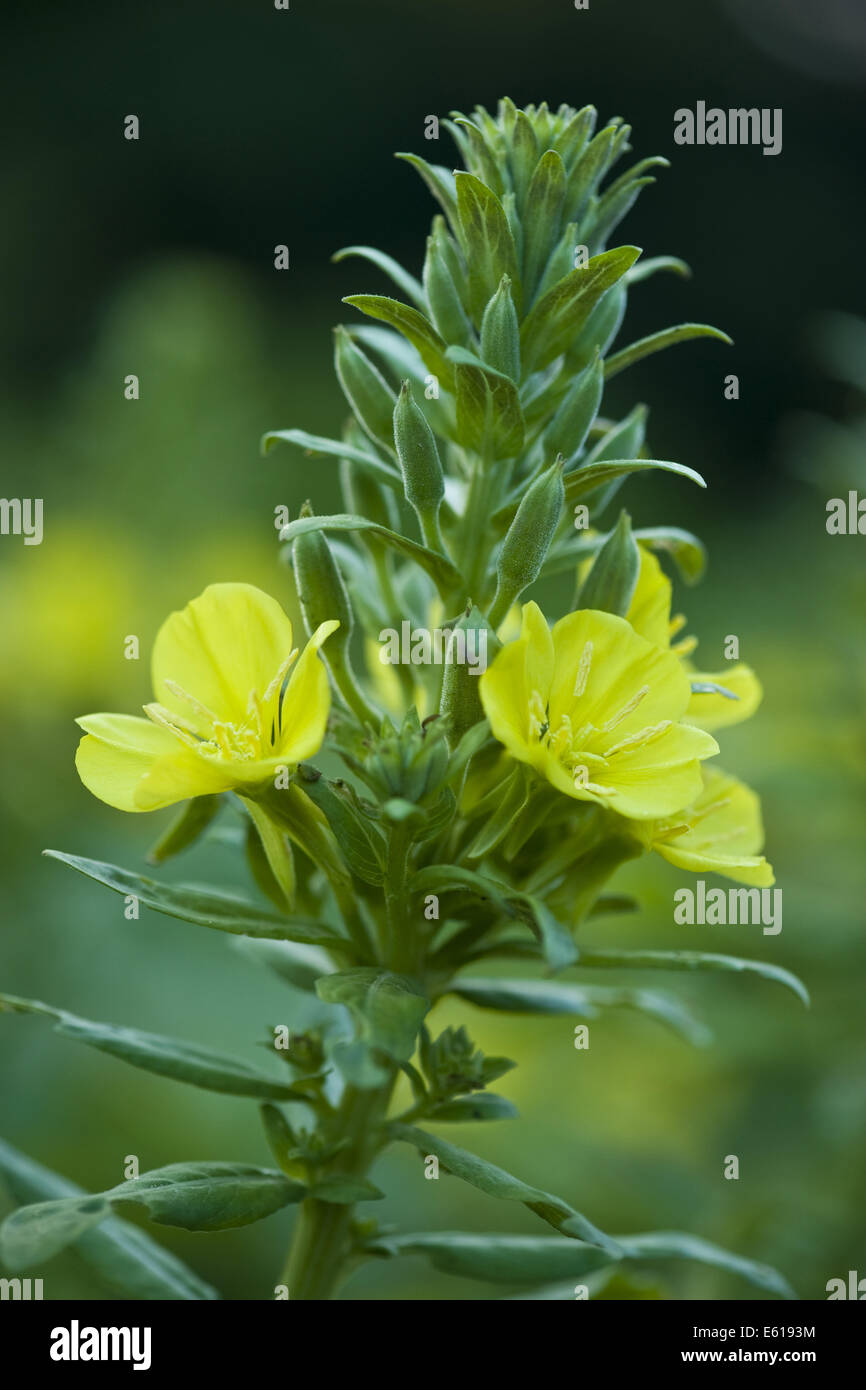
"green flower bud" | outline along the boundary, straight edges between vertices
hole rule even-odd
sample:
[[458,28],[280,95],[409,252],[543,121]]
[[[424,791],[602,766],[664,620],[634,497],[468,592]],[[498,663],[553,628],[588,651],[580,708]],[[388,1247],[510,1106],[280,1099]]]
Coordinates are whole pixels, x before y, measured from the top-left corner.
[[484,717],[479,694],[479,677],[494,656],[500,645],[485,616],[474,606],[470,606],[454,627],[451,656],[444,669],[440,713],[447,718],[447,734],[453,748],[467,730]]
[[489,300],[483,316],[480,339],[482,359],[485,363],[507,376],[516,383],[520,381],[520,344],[518,319],[511,293],[511,279],[504,275],[495,294]]
[[564,455],[567,467],[576,460],[598,411],[602,396],[604,384],[603,361],[597,352],[589,365],[576,377],[544,433],[543,442],[545,449]]
[[567,353],[567,367],[579,370],[589,363],[597,350],[602,356],[616,336],[625,313],[626,299],[626,288],[624,282],[620,281],[609,289],[594,307],[582,329],[573,342]]
[[395,399],[394,393],[376,368],[352,340],[344,328],[335,328],[335,368],[342,389],[358,420],[371,439],[384,444],[393,451],[393,414]]
[[404,380],[393,415],[393,432],[397,455],[402,472],[405,496],[419,518],[426,544],[440,547],[438,532],[438,515],[445,489],[442,467],[434,435],[423,412],[413,399],[409,380]]
[[[326,651],[322,655],[337,687],[346,703],[362,723],[374,722],[380,717],[362,691],[352,669],[349,647],[354,621],[347,590],[324,534],[319,531],[310,531],[297,536],[292,543],[292,558],[295,580],[305,623],[311,635],[322,622],[337,619],[341,625],[332,634]],[[300,516],[308,516],[313,514],[309,503],[304,503]]]
[[639,549],[632,532],[629,514],[623,509],[616,526],[596,555],[591,569],[580,589],[576,607],[598,609],[622,616],[627,613],[636,587],[640,565]]
[[[346,648],[353,628],[353,615],[346,588],[333,557],[326,536],[321,531],[310,531],[297,536],[292,543],[292,562],[297,590],[308,634],[312,635],[321,623],[335,619],[339,620],[340,626],[329,639],[331,652],[336,647]],[[314,515],[309,502],[305,502],[300,511],[301,517]]]
[[562,514],[565,495],[562,473],[564,461],[559,456],[555,463],[536,478],[526,492],[502,544],[497,563],[497,590],[489,616],[490,625],[496,629],[519,596],[538,576]]
[[423,274],[423,282],[432,321],[446,343],[467,347],[471,340],[471,328],[450,268],[443,253],[443,239],[430,236],[427,242],[427,252]]

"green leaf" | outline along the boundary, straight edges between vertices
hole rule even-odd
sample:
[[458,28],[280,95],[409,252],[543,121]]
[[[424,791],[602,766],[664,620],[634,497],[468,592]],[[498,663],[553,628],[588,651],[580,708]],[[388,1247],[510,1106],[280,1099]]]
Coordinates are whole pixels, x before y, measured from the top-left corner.
[[306,793],[325,815],[353,872],[365,882],[374,886],[381,885],[384,877],[386,847],[383,838],[364,814],[357,794],[351,786],[341,779],[330,781],[319,775],[310,776],[315,770],[301,763],[299,773]]
[[[335,967],[327,954],[320,948],[292,942],[240,937],[233,943],[243,954],[257,963],[270,969],[284,981],[299,989],[314,991],[316,981]],[[351,950],[347,942],[346,951]]]
[[304,1093],[246,1064],[197,1044],[121,1026],[90,1021],[40,1002],[0,993],[0,1012],[7,1011],[48,1016],[56,1021],[56,1032],[119,1058],[141,1069],[205,1089],[226,1094],[278,1100],[306,1100]]
[[524,238],[523,253],[524,283],[527,300],[531,299],[550,253],[551,246],[559,235],[566,184],[566,173],[561,157],[556,151],[549,149],[542,156],[534,170],[528,192],[526,207],[523,219]]
[[194,885],[164,884],[109,864],[47,849],[44,854],[125,896],[133,896],[141,903],[163,914],[229,933],[270,938],[286,938],[310,944],[345,947],[346,941],[333,930],[321,926],[315,919],[299,916],[280,916],[239,897]]
[[640,248],[625,245],[591,258],[587,266],[574,269],[537,303],[524,321],[521,332],[521,347],[524,371],[540,370],[569,348],[603,294],[621,278],[640,255]]
[[317,985],[317,991],[323,1002],[346,1005],[360,1024],[362,1040],[399,1062],[408,1061],[414,1053],[417,1034],[423,1020],[430,1007],[430,1002],[407,978],[373,967],[361,967],[325,976]]
[[410,890],[419,894],[461,891],[480,896],[491,901],[500,912],[529,926],[541,944],[548,964],[553,971],[561,969],[577,960],[578,950],[570,934],[541,900],[473,870],[454,865],[441,864],[429,866],[417,871],[410,882]]
[[384,296],[366,295],[356,295],[343,298],[343,302],[353,306],[369,317],[385,322],[395,328],[415,347],[429,371],[437,376],[443,386],[450,389],[453,385],[453,370],[445,355],[447,345],[425,315],[416,309],[401,302]]
[[517,387],[511,379],[483,362],[468,350],[454,346],[448,349],[448,358],[456,364],[455,380],[458,440],[463,446],[481,452],[489,446],[498,457],[506,458],[516,455],[523,446],[525,426]]
[[397,470],[369,452],[344,442],[310,434],[298,429],[269,431],[262,437],[261,450],[266,455],[276,443],[285,442],[304,449],[308,455],[326,454],[339,459],[349,459],[367,474],[402,496],[402,480]]
[[[99,1228],[87,1232],[75,1242],[76,1253],[110,1285],[133,1299],[175,1301],[205,1301],[218,1299],[218,1293],[170,1252],[162,1248],[144,1232],[120,1218],[111,1216]],[[14,1201],[21,1205],[60,1198],[86,1199],[88,1195],[82,1188],[37,1163],[0,1139],[0,1178]]]
[[144,1207],[155,1223],[191,1230],[221,1230],[250,1224],[269,1215],[289,1203],[302,1200],[308,1189],[277,1172],[249,1165],[223,1162],[169,1164],[98,1194],[68,1197],[20,1208],[6,1219],[0,1231],[0,1257],[12,1270],[40,1263],[75,1241],[110,1216],[114,1206],[128,1204]]
[[338,263],[352,256],[359,257],[374,264],[393,280],[400,290],[420,309],[426,309],[426,299],[422,284],[393,258],[385,253],[375,248],[358,245],[343,248],[332,255],[331,262]]
[[310,1188],[309,1195],[321,1201],[341,1205],[351,1205],[357,1202],[383,1199],[385,1194],[371,1182],[361,1178],[335,1173],[318,1179]]
[[701,337],[712,337],[731,345],[733,341],[727,334],[709,325],[694,323],[684,323],[656,333],[639,340],[606,359],[605,364],[605,379],[609,380],[623,370],[646,357],[678,343]]
[[400,152],[395,157],[408,163],[417,169],[428,188],[439,203],[451,223],[452,228],[457,229],[458,217],[454,175],[446,166],[432,165],[416,154]]
[[222,803],[221,795],[206,795],[192,798],[181,806],[180,811],[148,853],[148,862],[154,864],[161,863],[186,849],[196,842],[216,817]]
[[483,1091],[477,1093],[450,1099],[439,1104],[430,1111],[427,1118],[433,1122],[455,1122],[466,1123],[496,1120],[517,1117],[519,1112],[511,1101],[495,1093]]
[[280,535],[282,541],[291,541],[296,536],[312,530],[335,531],[362,531],[375,536],[385,545],[411,560],[425,570],[433,580],[443,597],[451,590],[461,589],[463,582],[459,572],[447,558],[385,527],[369,521],[364,517],[347,514],[337,514],[328,516],[315,516],[298,518],[283,529]]
[[[672,1259],[687,1259],[710,1265],[739,1276],[762,1290],[786,1299],[797,1298],[787,1281],[774,1269],[731,1253],[699,1237],[677,1232],[660,1232],[618,1237],[619,1252],[616,1256],[574,1240],[553,1237],[467,1233],[454,1230],[378,1236],[365,1247],[372,1253],[388,1256],[425,1255],[435,1268],[455,1275],[498,1283],[531,1285],[550,1280],[575,1280],[612,1264],[630,1264]],[[573,1283],[558,1296],[574,1299]]]
[[579,986],[550,981],[474,978],[458,979],[449,988],[449,992],[480,1008],[515,1014],[564,1015],[572,1017],[595,1018],[599,1012],[597,1006],[591,1003],[583,989]]
[[626,279],[629,285],[638,283],[661,271],[669,271],[675,273],[684,278],[690,278],[692,272],[687,263],[679,258],[667,256],[644,259],[634,265],[627,274]]
[[664,551],[670,554],[687,584],[693,585],[699,581],[705,572],[707,560],[706,550],[701,540],[690,532],[673,527],[638,528],[634,533],[636,540],[656,551]]
[[674,462],[649,459],[619,459],[593,463],[577,469],[565,475],[566,505],[572,505],[601,485],[634,473],[657,469],[683,476],[705,488],[707,483],[698,472],[686,466]]
[[467,264],[471,314],[476,323],[480,325],[486,305],[497,289],[504,274],[512,280],[515,303],[519,309],[521,294],[515,246],[503,206],[494,193],[474,175],[466,172],[458,172],[455,177],[460,238]]
[[754,974],[789,988],[808,1008],[810,1001],[807,988],[796,975],[782,967],[767,961],[745,959],[719,954],[694,951],[622,950],[584,950],[581,954],[581,965],[593,968],[634,969],[654,969],[678,971],[699,971],[704,970]]
[[542,1219],[565,1235],[598,1247],[614,1257],[620,1252],[618,1243],[595,1227],[581,1214],[557,1197],[528,1185],[487,1161],[417,1128],[395,1123],[390,1129],[394,1138],[412,1145],[424,1156],[435,1155],[444,1170],[488,1195],[502,1199],[521,1202]]
[[694,1045],[704,1046],[710,1037],[707,1030],[695,1020],[675,996],[643,989],[623,989],[567,984],[551,981],[470,978],[457,980],[449,986],[449,991],[478,1007],[519,1014],[560,1015],[588,1018],[597,1017],[602,1009],[610,1007],[626,1007],[646,1014],[669,1026],[678,1034]]

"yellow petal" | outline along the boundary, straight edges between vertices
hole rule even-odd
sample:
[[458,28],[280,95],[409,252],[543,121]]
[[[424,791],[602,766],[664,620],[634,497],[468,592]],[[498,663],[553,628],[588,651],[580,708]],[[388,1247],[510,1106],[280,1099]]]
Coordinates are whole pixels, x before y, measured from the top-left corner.
[[703,769],[703,786],[696,800],[681,817],[681,833],[670,835],[671,824],[647,828],[646,841],[671,863],[693,872],[715,872],[755,887],[770,887],[775,880],[771,867],[760,853],[764,840],[759,798],[748,786],[717,769]]
[[737,724],[750,717],[758,709],[763,697],[763,689],[757,676],[749,666],[740,663],[726,671],[710,674],[691,673],[691,682],[705,682],[720,685],[738,698],[732,699],[714,692],[706,693],[692,692],[686,715],[688,721],[708,731]]
[[[95,714],[77,720],[87,735],[80,742],[76,755],[76,767],[83,783],[95,796],[115,808],[130,812],[150,810],[206,792],[226,789],[224,780],[214,779],[204,761],[179,744],[169,731],[141,718],[117,714]],[[172,768],[171,795],[154,795],[141,789],[152,779],[155,769]]]
[[[690,697],[690,683],[677,657],[638,636],[623,618],[598,610],[580,610],[561,619],[553,628],[556,659],[550,702],[551,725],[567,714],[578,725],[588,724],[613,734],[612,744],[633,733],[666,719],[678,721],[684,712]],[[582,693],[575,699],[575,681],[583,661],[589,665]]]
[[276,600],[251,585],[232,583],[210,585],[201,595],[167,618],[157,634],[152,657],[153,686],[158,702],[193,725],[202,736],[210,736],[210,720],[176,693],[172,686],[178,686],[221,721],[242,725],[247,716],[249,696],[252,691],[262,694],[292,651],[292,624]]
[[292,671],[282,703],[280,718],[280,732],[277,742],[278,752],[287,763],[293,763],[312,756],[319,750],[324,739],[330,708],[330,691],[327,672],[318,654],[323,643],[340,625],[338,621],[332,620],[320,625],[309,640]]
[[636,586],[626,618],[636,632],[654,645],[666,649],[670,644],[670,615],[672,591],[671,582],[664,572],[655,554],[644,546],[640,546],[640,568]]

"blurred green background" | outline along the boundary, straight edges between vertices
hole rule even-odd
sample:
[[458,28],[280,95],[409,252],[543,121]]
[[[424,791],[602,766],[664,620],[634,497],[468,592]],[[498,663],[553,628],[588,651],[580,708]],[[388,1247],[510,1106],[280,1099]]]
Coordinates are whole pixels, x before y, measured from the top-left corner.
[[[821,315],[863,309],[863,13],[845,0],[824,6],[814,33],[799,4],[621,0],[524,4],[293,3],[288,13],[235,0],[86,6],[9,4],[4,8],[0,95],[4,123],[0,439],[3,496],[44,497],[44,544],[0,537],[0,857],[3,905],[0,987],[90,1016],[176,1034],[254,1059],[266,1024],[303,1025],[307,1006],[216,934],[148,912],[128,923],[121,899],[39,857],[46,845],[140,869],[165,817],[124,817],[87,796],[73,772],[76,713],[137,707],[150,696],[146,657],[161,618],[215,580],[251,580],[293,604],[288,572],[278,566],[272,509],[311,497],[321,512],[337,502],[331,464],[286,450],[258,458],[261,432],[291,425],[334,435],[344,410],[330,367],[330,331],[345,293],[387,288],[373,268],[328,259],[343,244],[376,244],[419,270],[431,205],[415,174],[389,156],[402,148],[451,164],[449,141],[426,148],[423,118],[499,98],[594,104],[633,123],[635,157],[661,152],[673,161],[628,217],[622,239],[690,261],[692,282],[660,276],[635,290],[620,344],[686,318],[719,323],[736,341],[682,346],[624,373],[606,397],[606,414],[647,401],[654,454],[696,466],[711,484],[706,494],[659,475],[627,486],[635,524],[674,523],[694,528],[710,545],[710,573],[701,589],[677,593],[708,669],[721,667],[723,637],[733,632],[765,683],[765,704],[753,722],[723,735],[723,763],[762,791],[770,854],[784,895],[784,931],[771,939],[754,927],[673,927],[672,895],[682,876],[660,861],[635,864],[617,881],[646,903],[639,919],[600,919],[586,935],[593,943],[700,948],[768,958],[800,973],[814,997],[810,1013],[776,986],[729,976],[664,978],[714,1026],[715,1044],[696,1052],[643,1017],[612,1013],[593,1026],[590,1052],[575,1052],[569,1020],[507,1020],[453,1006],[438,1022],[468,1021],[482,1049],[520,1059],[500,1088],[520,1106],[520,1120],[448,1134],[577,1206],[610,1232],[680,1227],[779,1266],[805,1298],[823,1298],[827,1279],[866,1269],[863,792],[863,538],[826,535],[825,501],[855,486],[850,460],[862,460],[865,358],[862,329]],[[161,1081],[57,1037],[39,1019],[0,1017],[0,1108],[4,1138],[92,1190],[120,1181],[126,1154],[146,1168],[197,1157],[269,1162],[253,1105]],[[396,1151],[382,1160],[380,1217],[407,1229],[536,1230],[534,1217],[457,1184],[424,1182],[412,1156]],[[292,1218],[283,1214],[243,1231],[200,1237],[160,1230],[162,1238],[231,1299],[271,1298]],[[753,148],[676,148],[672,112],[697,102],[783,108],[784,150],[774,159]],[[348,1298],[488,1298],[499,1291],[436,1274],[415,1260],[365,1266],[345,1288]],[[645,1270],[644,1289],[669,1298],[745,1298],[750,1290],[732,1278],[688,1264]],[[46,1298],[112,1296],[69,1254],[43,1270]],[[236,884],[242,871],[220,845],[204,846],[165,875]],[[273,246],[290,245],[291,271],[273,270]],[[139,143],[121,138],[126,113],[141,118]],[[723,399],[725,373],[740,375],[740,401]],[[122,659],[127,634],[140,637],[142,661]],[[740,1181],[722,1179],[725,1155],[740,1156]],[[141,400],[123,400],[126,374],[140,376]]]

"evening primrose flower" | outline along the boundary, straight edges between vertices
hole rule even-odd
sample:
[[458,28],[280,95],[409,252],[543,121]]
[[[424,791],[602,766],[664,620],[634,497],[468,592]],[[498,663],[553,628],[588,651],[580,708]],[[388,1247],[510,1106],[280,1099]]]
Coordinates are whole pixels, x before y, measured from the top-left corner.
[[82,782],[96,797],[119,809],[132,812],[152,811],[192,797],[235,789],[248,795],[273,780],[278,769],[315,755],[323,741],[330,705],[327,674],[317,653],[328,636],[340,625],[335,621],[321,623],[300,654],[293,646],[292,624],[277,602],[262,591],[248,584],[213,584],[181,611],[170,614],[157,634],[152,656],[152,679],[156,701],[144,707],[145,717],[105,713],[84,716],[76,721],[85,732],[75,760]]
[[698,640],[692,637],[672,641],[687,621],[682,615],[671,618],[672,585],[655,555],[647,547],[640,546],[640,570],[634,594],[626,617],[635,630],[655,645],[665,650],[670,649],[681,657],[693,684],[717,685],[730,692],[733,698],[713,690],[693,690],[685,717],[689,723],[709,731],[739,723],[750,717],[762,702],[763,691],[757,676],[747,664],[738,663],[719,673],[707,674],[696,672],[688,659]]
[[712,736],[681,721],[690,701],[690,682],[677,657],[639,636],[623,618],[599,610],[580,610],[563,617],[551,631],[535,602],[525,604],[520,638],[504,646],[480,679],[480,696],[493,733],[514,759],[530,765],[560,791],[579,800],[598,802],[626,817],[644,820],[671,815],[697,798],[701,791],[700,761],[719,751]]
[[759,798],[750,788],[736,779],[715,768],[703,768],[703,787],[695,801],[680,814],[657,821],[636,823],[631,827],[636,837],[647,847],[656,851],[677,867],[696,872],[714,872],[753,887],[770,887],[775,881],[772,867],[760,853],[764,840]]

